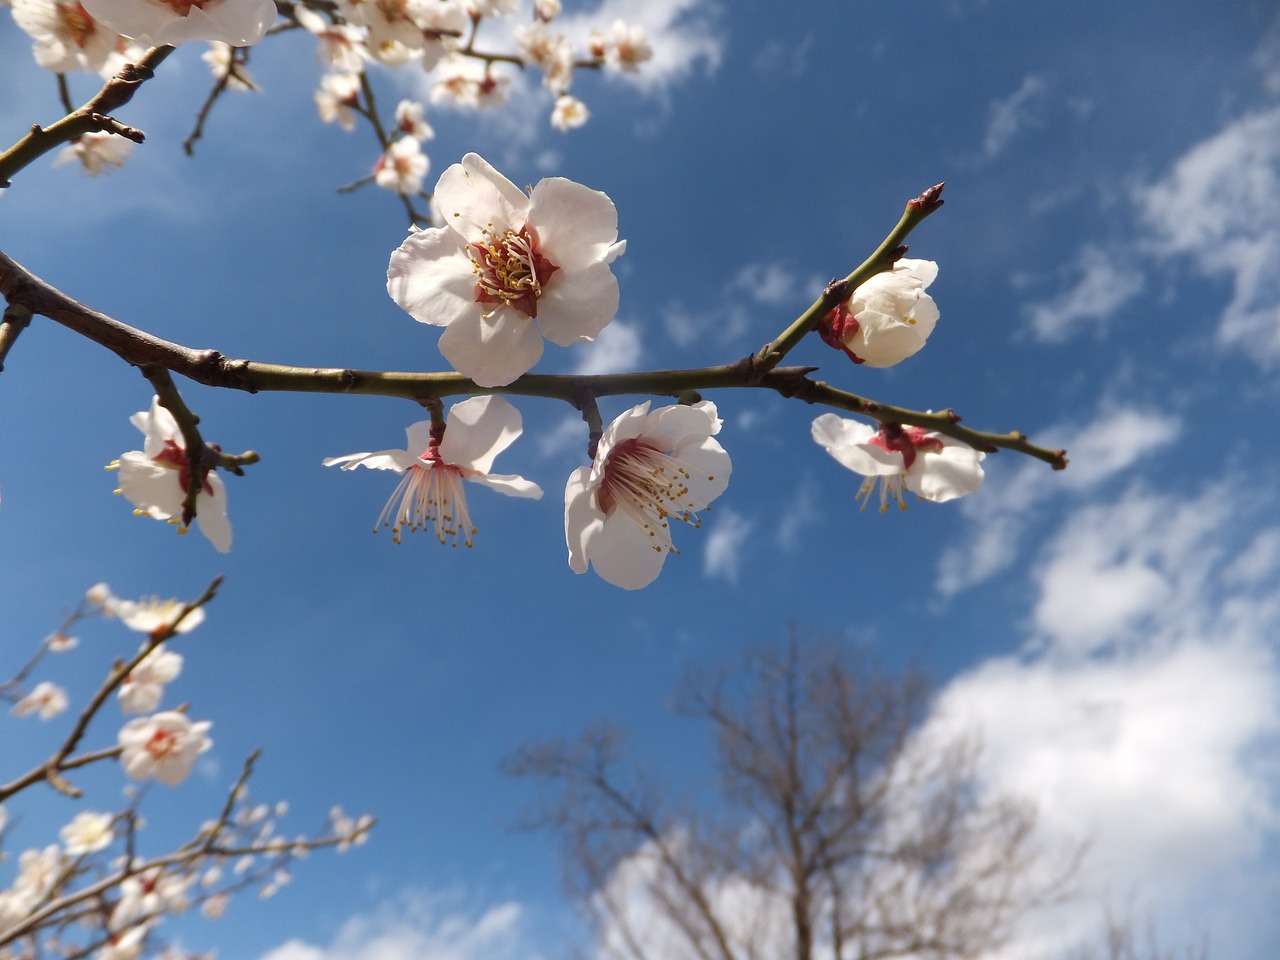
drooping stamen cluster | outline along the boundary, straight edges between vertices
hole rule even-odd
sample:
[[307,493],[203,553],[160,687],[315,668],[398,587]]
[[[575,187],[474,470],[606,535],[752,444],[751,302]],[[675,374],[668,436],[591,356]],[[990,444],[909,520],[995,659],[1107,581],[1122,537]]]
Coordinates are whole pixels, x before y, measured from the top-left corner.
[[903,459],[903,470],[893,474],[866,477],[856,495],[861,504],[861,509],[865,510],[866,504],[879,480],[880,498],[879,512],[888,511],[890,499],[895,500],[900,509],[905,511],[907,507],[903,494],[906,475],[913,465],[919,452],[940,452],[944,446],[939,438],[927,436],[927,431],[921,427],[890,423],[881,425],[876,435],[866,442],[887,451],[900,454]]
[[475,300],[480,303],[509,304],[531,318],[537,317],[538,298],[542,296],[544,285],[559,268],[538,251],[536,238],[525,225],[518,232],[509,229],[500,234],[489,234],[487,241],[469,244],[467,250],[477,278]]
[[431,526],[439,543],[447,543],[452,537],[452,546],[456,547],[460,537],[465,546],[471,547],[477,530],[470,518],[463,481],[463,468],[442,461],[437,443],[419,457],[420,463],[409,466],[384,507],[375,525],[374,532],[380,527],[391,526],[393,542],[400,544],[402,530],[414,532]]
[[697,512],[710,509],[709,505],[692,498],[689,484],[691,467],[685,462],[655,447],[640,437],[621,440],[609,453],[603,467],[603,477],[598,492],[598,507],[607,515],[618,509],[652,538],[652,547],[657,552],[679,554],[671,539],[669,520],[674,519],[699,529],[702,521]]

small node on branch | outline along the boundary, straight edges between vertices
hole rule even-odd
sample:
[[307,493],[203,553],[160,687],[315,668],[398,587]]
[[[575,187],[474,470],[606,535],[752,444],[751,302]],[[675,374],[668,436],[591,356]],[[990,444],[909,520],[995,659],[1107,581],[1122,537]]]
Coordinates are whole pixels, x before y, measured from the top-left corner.
[[951,424],[957,424],[961,422],[962,418],[951,407],[941,412]]
[[893,250],[889,255],[887,259],[890,264],[895,263],[905,257],[909,249],[909,244],[903,244]]
[[922,192],[919,196],[907,202],[909,206],[926,212],[941,206],[944,202],[939,198],[946,182],[940,182]]
[[837,297],[843,300],[848,287],[847,278],[833,278],[826,286],[823,291],[823,299],[831,297]]
[[1063,470],[1067,468],[1069,461],[1066,455],[1067,451],[1064,449],[1059,449],[1054,452],[1055,456],[1050,465],[1053,470]]

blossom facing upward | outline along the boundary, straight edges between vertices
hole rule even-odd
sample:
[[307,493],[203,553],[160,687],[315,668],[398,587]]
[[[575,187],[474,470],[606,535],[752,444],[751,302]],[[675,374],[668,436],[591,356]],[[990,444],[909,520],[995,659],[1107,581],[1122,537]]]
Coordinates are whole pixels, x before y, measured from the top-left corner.
[[[110,468],[118,468],[120,485],[116,492],[124,495],[136,508],[136,514],[179,523],[188,477],[187,458],[181,432],[173,416],[155,397],[149,410],[135,413],[129,421],[144,434],[144,450],[125,452]],[[231,529],[226,513],[226,494],[222,479],[209,468],[197,499],[197,526],[219,552],[228,552],[231,544]]]
[[90,14],[121,35],[156,45],[174,45],[195,40],[220,41],[236,46],[249,46],[261,39],[276,17],[274,0],[85,0],[84,7]]
[[388,272],[388,294],[417,321],[444,327],[438,347],[453,368],[482,386],[505,386],[531,369],[543,353],[543,336],[562,346],[594,338],[615,317],[620,291],[609,264],[624,251],[625,242],[617,240],[617,211],[607,195],[563,178],[543,178],[527,196],[478,155],[470,154],[446,170],[437,183],[434,199],[447,225],[413,232],[391,256]]
[[81,811],[59,832],[67,855],[77,856],[102,850],[109,846],[114,838],[112,827],[112,814],[89,811]]
[[862,422],[844,419],[829,412],[814,419],[811,429],[813,439],[845,467],[866,477],[857,494],[864,507],[878,483],[880,490],[880,510],[884,513],[892,499],[904,510],[903,488],[926,500],[944,502],[977,491],[983,482],[984,474],[981,464],[985,454],[949,437],[917,427],[886,424],[876,428]]
[[121,748],[120,761],[127,776],[134,780],[154,779],[167,786],[176,785],[187,777],[197,757],[213,745],[207,734],[212,722],[204,721],[193,723],[184,714],[174,711],[166,711],[130,721],[123,726],[118,735],[118,742]]
[[691,405],[670,405],[649,413],[649,401],[625,411],[603,432],[594,462],[571,473],[566,486],[565,527],[570,569],[583,574],[590,564],[605,581],[626,589],[642,588],[657,578],[668,555],[679,552],[672,543],[670,523],[678,520],[696,528],[702,523],[698,514],[727,488],[732,466],[728,454],[713,437],[722,426],[713,403],[704,401]]
[[522,421],[518,410],[501,396],[479,396],[454,405],[448,413],[442,439],[433,436],[430,421],[421,421],[406,428],[407,449],[352,454],[324,459],[323,464],[351,470],[358,466],[391,470],[404,475],[376,521],[374,531],[383,526],[391,526],[393,542],[400,543],[402,530],[414,531],[430,527],[440,542],[472,546],[476,530],[470,517],[463,480],[480,484],[512,497],[540,499],[543,492],[538,485],[517,475],[498,475],[489,473],[495,458],[522,433]]
[[379,187],[395,191],[401,194],[417,194],[421,189],[423,179],[429,167],[429,160],[422,151],[418,140],[411,136],[404,136],[397,139],[377,161],[374,168],[374,180]]
[[877,274],[858,287],[847,301],[828,314],[818,328],[824,341],[847,354],[854,362],[880,368],[894,365],[918,352],[932,332],[939,317],[937,305],[925,290],[937,276],[938,268],[934,261],[903,259],[896,262],[891,270]]

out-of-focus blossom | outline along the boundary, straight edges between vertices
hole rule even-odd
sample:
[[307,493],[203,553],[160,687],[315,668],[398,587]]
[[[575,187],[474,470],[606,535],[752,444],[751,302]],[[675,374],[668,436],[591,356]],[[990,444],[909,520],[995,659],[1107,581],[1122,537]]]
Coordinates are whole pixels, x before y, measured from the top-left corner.
[[535,0],[534,5],[534,12],[538,19],[548,23],[560,14],[562,7],[561,0]]
[[904,489],[927,501],[944,502],[977,491],[983,482],[984,474],[981,464],[985,454],[949,437],[917,427],[888,424],[875,427],[830,413],[815,418],[811,430],[814,440],[844,466],[866,478],[857,493],[864,509],[878,483],[881,512],[887,510],[891,500],[905,510]]
[[260,40],[277,16],[273,0],[85,0],[84,5],[88,12],[121,35],[156,45],[175,45],[193,40],[222,41],[235,46],[249,46]]
[[120,760],[126,774],[134,780],[153,778],[166,786],[176,785],[187,777],[197,757],[213,745],[207,733],[212,724],[208,721],[193,723],[184,714],[174,711],[167,711],[129,721],[119,732],[118,741],[122,749]]
[[877,274],[858,287],[847,301],[828,314],[821,323],[819,331],[824,341],[849,355],[855,362],[874,367],[889,367],[920,351],[935,326],[940,314],[936,304],[924,291],[937,276],[938,268],[934,261],[902,259],[895,263],[892,270]]
[[668,405],[650,413],[648,401],[623,412],[603,433],[593,464],[573,471],[566,486],[565,526],[570,568],[583,574],[590,564],[605,581],[626,589],[639,589],[657,578],[668,555],[679,552],[673,545],[670,526],[673,520],[700,527],[699,513],[726,489],[733,466],[727,453],[713,437],[722,426],[714,404],[706,400],[693,405]]
[[321,120],[326,123],[336,123],[347,132],[354,130],[358,119],[356,108],[359,102],[360,88],[360,79],[358,74],[350,73],[327,73],[321,79],[320,88],[313,94]]
[[329,70],[345,73],[360,73],[369,55],[365,43],[366,31],[352,24],[331,22],[309,8],[300,4],[294,7],[293,14],[298,24],[316,37],[319,43],[318,57]]
[[141,954],[149,928],[148,924],[139,924],[130,928],[111,935],[96,955],[96,960],[138,960]]
[[553,127],[562,131],[579,128],[586,123],[590,115],[589,109],[582,101],[570,95],[566,94],[557,98],[549,121]]
[[109,920],[110,929],[121,930],[138,920],[150,920],[166,913],[183,913],[190,905],[188,891],[194,880],[192,876],[165,872],[161,867],[153,867],[123,879],[120,885],[120,896]]
[[65,862],[61,849],[56,845],[50,845],[41,850],[30,849],[22,852],[19,858],[19,868],[17,878],[12,889],[17,894],[33,905],[39,904],[54,891],[62,880]]
[[59,166],[78,160],[84,171],[92,177],[123,166],[131,154],[133,147],[133,141],[115,134],[95,131],[78,136],[61,149],[53,160],[53,166]]
[[99,76],[106,80],[110,79],[119,73],[126,64],[137,63],[149,47],[129,38],[118,37],[114,47],[98,70]]
[[403,194],[416,194],[421,190],[423,179],[429,167],[429,159],[422,151],[418,140],[408,135],[397,139],[378,160],[374,168],[374,179],[377,186]]
[[[188,479],[188,460],[181,432],[173,416],[155,397],[148,411],[135,413],[129,421],[144,434],[144,450],[126,452],[110,467],[119,467],[120,492],[136,506],[136,514],[178,523]],[[233,538],[227,514],[225,486],[214,469],[207,469],[197,499],[197,526],[219,552],[228,552]]]
[[438,68],[438,78],[431,87],[430,98],[433,103],[468,109],[494,109],[502,107],[506,102],[510,81],[505,75],[492,72],[487,64],[463,56],[451,56],[441,62]]
[[420,141],[433,139],[435,135],[434,130],[424,118],[424,108],[422,104],[412,100],[401,100],[397,105],[395,113],[396,129],[403,133]]
[[464,0],[466,9],[472,17],[499,17],[508,16],[515,12],[516,6],[516,0]]
[[447,416],[443,439],[436,443],[431,434],[431,421],[418,422],[407,428],[407,447],[403,450],[386,450],[324,459],[324,466],[340,465],[344,471],[360,466],[405,474],[383,509],[374,527],[391,526],[393,541],[400,543],[402,529],[413,531],[430,527],[440,542],[472,544],[476,530],[470,517],[463,480],[478,483],[509,496],[537,499],[543,495],[540,486],[517,475],[496,475],[489,472],[497,455],[506,448],[523,432],[519,411],[501,396],[478,396],[452,406]]
[[[232,52],[233,48],[225,43],[216,41],[211,43],[209,48],[202,56],[202,60],[208,65],[216,80],[227,76],[226,85],[229,89],[243,91],[257,91],[258,88],[245,65],[235,59]],[[301,11],[307,8],[297,7]]]
[[155,710],[163,696],[165,684],[173,681],[182,672],[183,656],[160,645],[156,647],[125,677],[117,691],[117,695],[122,711],[126,713],[147,713]]
[[604,45],[603,57],[608,65],[628,72],[637,72],[641,63],[650,59],[653,55],[653,51],[647,39],[646,31],[639,25],[630,25],[619,19],[613,22],[609,36]]
[[[130,629],[150,635],[161,629],[172,626],[187,605],[181,600],[150,597],[136,601],[116,600],[115,612],[124,625]],[[175,632],[182,634],[187,633],[199,626],[205,619],[204,608],[197,607],[186,614],[178,624]]]
[[68,705],[68,697],[63,688],[49,681],[41,681],[25,696],[18,700],[12,707],[12,714],[21,718],[35,712],[41,720],[49,720],[65,711]]
[[78,646],[79,642],[78,638],[61,632],[57,632],[45,638],[45,646],[50,652],[57,653],[67,652]]
[[60,73],[80,70],[95,71],[101,70],[120,39],[118,33],[93,17],[80,2],[59,2],[55,0],[13,0],[12,14],[15,21],[33,40],[33,57],[41,67]]
[[101,582],[90,587],[85,593],[85,602],[98,609],[102,615],[109,617],[115,616],[118,600],[112,592],[108,584]]
[[614,318],[619,302],[618,284],[609,265],[626,247],[617,238],[617,211],[607,195],[563,178],[542,179],[527,196],[475,153],[442,173],[434,196],[447,225],[413,232],[391,256],[388,272],[388,293],[414,320],[445,327],[438,348],[456,370],[483,386],[507,385],[534,366],[543,353],[543,336],[562,346],[593,338]]
[[102,850],[109,846],[114,838],[112,827],[112,814],[89,811],[81,811],[59,833],[67,855],[78,856]]
[[210,896],[201,904],[201,913],[208,919],[219,919],[224,915],[229,902],[228,894],[220,892]]
[[573,56],[572,48],[566,36],[550,32],[542,21],[538,20],[533,23],[515,28],[515,39],[522,59],[527,63],[537,66],[545,72],[548,86],[556,93],[563,93],[571,83]]

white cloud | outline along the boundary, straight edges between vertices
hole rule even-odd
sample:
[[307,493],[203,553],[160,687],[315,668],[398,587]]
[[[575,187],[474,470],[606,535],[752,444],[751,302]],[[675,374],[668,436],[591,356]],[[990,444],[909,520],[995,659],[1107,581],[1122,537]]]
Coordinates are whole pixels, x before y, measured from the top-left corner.
[[536,441],[539,456],[544,459],[557,459],[562,455],[577,448],[585,458],[588,433],[587,428],[580,416],[572,415],[564,417],[553,429],[538,433]]
[[1242,349],[1266,366],[1280,364],[1280,107],[1241,117],[1186,152],[1162,179],[1139,190],[1135,199],[1155,253],[1165,257],[1187,257],[1205,275],[1230,279],[1233,295],[1220,318],[1216,333],[1219,344]]
[[1046,93],[1047,86],[1043,78],[1035,75],[1026,75],[1017,91],[1004,98],[992,101],[988,107],[988,122],[983,144],[983,154],[987,160],[992,159],[1004,150],[1010,141],[1027,125],[1035,122],[1033,109]]
[[758,72],[773,76],[779,76],[797,79],[803,76],[807,65],[814,37],[811,33],[801,38],[787,42],[777,38],[770,38],[752,58],[752,67]]
[[790,505],[781,513],[776,532],[776,542],[781,550],[789,552],[794,550],[799,546],[801,532],[819,519],[819,515],[814,505],[819,497],[819,492],[811,481],[806,480],[797,489]]
[[1280,564],[1280,528],[1266,528],[1237,553],[1229,503],[1219,488],[1188,499],[1131,493],[1117,502],[1073,514],[1055,537],[1036,576],[1041,590],[1033,613],[1041,647],[989,661],[952,681],[937,699],[930,729],[979,729],[984,746],[982,769],[988,790],[1018,792],[1037,801],[1043,840],[1091,839],[1079,886],[1094,897],[1029,925],[1021,944],[1001,957],[1038,956],[1031,946],[1050,947],[1058,954],[1098,929],[1099,899],[1137,894],[1149,906],[1165,942],[1180,942],[1207,926],[1217,956],[1250,956],[1280,935],[1275,921],[1257,916],[1257,896],[1227,893],[1223,883],[1257,891],[1273,890],[1280,878],[1262,859],[1263,846],[1277,838],[1276,767],[1267,758],[1280,736],[1280,675],[1272,645],[1280,619],[1274,583]]
[[1022,462],[1009,473],[1001,473],[998,464],[988,460],[988,478],[981,496],[965,499],[959,508],[969,522],[966,542],[946,549],[940,561],[937,585],[942,595],[951,595],[985,580],[1008,567],[1018,554],[1029,516],[1039,504],[1065,493],[1085,493],[1136,465],[1177,438],[1182,425],[1178,418],[1161,412],[1128,406],[1105,405],[1090,422],[1075,428],[1060,426],[1047,428],[1036,439],[1045,445],[1067,448],[1071,463],[1064,472],[1051,472],[1040,462]]
[[573,371],[579,375],[598,375],[624,372],[638,368],[643,354],[643,345],[639,332],[635,326],[615,319],[605,327],[593,342],[576,346],[580,359]]
[[708,577],[724,579],[732,584],[738,581],[744,556],[744,545],[754,529],[755,523],[730,509],[714,511],[704,550],[704,572]]
[[356,915],[346,921],[330,945],[322,948],[293,939],[262,956],[261,960],[507,960],[529,960],[530,951],[521,948],[519,930],[523,910],[517,903],[507,902],[480,912],[461,909],[457,895],[406,892],[394,901],[383,905],[370,915]]
[[1141,271],[1116,260],[1116,256],[1092,245],[1087,245],[1081,249],[1072,272],[1078,275],[1075,284],[1046,302],[1029,306],[1026,311],[1032,334],[1042,342],[1062,342],[1076,333],[1087,330],[1102,332],[1105,321],[1143,290],[1144,280]]
[[711,74],[719,67],[726,44],[726,34],[718,25],[718,7],[708,0],[604,0],[593,10],[562,16],[556,21],[558,29],[583,48],[591,29],[607,30],[612,22],[617,19],[644,27],[654,52],[653,58],[643,63],[639,71],[633,74],[610,70],[607,75],[624,81],[650,93],[658,93],[685,79],[699,67]]
[[781,262],[768,263],[753,263],[743,266],[726,286],[726,293],[730,295],[745,294],[753,302],[768,306],[790,306],[796,308],[797,312],[807,306],[822,290],[823,282],[816,278],[802,278]]

